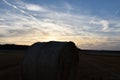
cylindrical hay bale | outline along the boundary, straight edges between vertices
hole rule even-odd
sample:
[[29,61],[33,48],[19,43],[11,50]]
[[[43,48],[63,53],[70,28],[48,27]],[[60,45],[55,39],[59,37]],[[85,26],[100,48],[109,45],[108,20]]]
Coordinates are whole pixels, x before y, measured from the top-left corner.
[[25,80],[75,80],[75,78],[74,74],[75,70],[78,65],[79,58],[78,54],[78,50],[74,43],[72,42],[55,42],[51,41],[53,42],[37,43],[33,44],[28,51],[28,53],[26,54],[22,63],[21,69],[22,75],[22,79]]

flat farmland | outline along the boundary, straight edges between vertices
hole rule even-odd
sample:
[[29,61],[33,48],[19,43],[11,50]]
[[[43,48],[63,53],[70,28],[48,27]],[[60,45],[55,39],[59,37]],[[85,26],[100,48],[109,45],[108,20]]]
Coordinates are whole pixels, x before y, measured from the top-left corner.
[[[83,51],[80,51],[79,54],[79,64],[77,72],[77,80],[120,80],[120,56],[103,55],[99,55],[87,54]],[[21,80],[20,67],[20,63],[21,63],[25,53],[26,53],[26,51],[18,50],[0,50],[0,80]]]
[[0,53],[0,80],[20,80],[20,64],[23,58],[23,56],[25,52],[26,51],[21,51],[11,50],[7,51],[9,50],[1,50]]
[[[120,56],[103,55],[88,54],[84,53],[83,55],[82,51],[83,52],[82,50],[79,54],[79,61],[78,76],[78,80],[120,80]],[[107,54],[109,54],[108,52]]]

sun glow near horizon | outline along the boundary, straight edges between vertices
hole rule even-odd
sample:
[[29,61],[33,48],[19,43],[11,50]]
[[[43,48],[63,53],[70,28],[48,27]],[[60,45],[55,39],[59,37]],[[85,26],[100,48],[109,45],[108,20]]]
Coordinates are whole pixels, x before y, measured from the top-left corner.
[[[88,0],[82,1],[75,1],[67,0],[69,1],[56,0],[54,4],[53,2],[55,1],[51,0],[40,0],[42,1],[36,0],[1,0],[0,3],[0,44],[17,44],[30,45],[36,42],[51,41],[72,41],[76,43],[76,44],[79,48],[92,49],[100,49],[119,50],[120,48],[120,36],[119,38],[120,30],[120,18],[119,20],[120,14],[119,16],[120,11],[115,5],[120,6],[118,5],[119,1],[117,0],[118,1],[111,0],[113,4],[109,4],[105,1],[106,5],[102,6],[101,6],[105,0],[100,0],[99,3],[101,5],[94,5],[94,3],[98,3],[94,0],[93,3]],[[86,4],[90,7],[87,7],[83,4]]]
[[69,42],[70,41],[74,42],[76,45],[78,47],[82,49],[101,49],[102,50],[107,49],[105,46],[101,47],[101,44],[106,44],[107,46],[106,42],[111,43],[109,42],[108,42],[107,38],[102,39],[100,38],[92,37],[78,36],[53,36],[49,35],[49,36],[33,37],[35,36],[32,37],[32,36],[28,38],[26,37],[21,38],[23,37],[19,37],[15,38],[17,37],[10,38],[0,39],[1,41],[1,43],[7,42],[7,44],[12,44],[27,45],[31,45],[37,42],[41,42],[56,41],[63,41],[61,42],[65,41]]

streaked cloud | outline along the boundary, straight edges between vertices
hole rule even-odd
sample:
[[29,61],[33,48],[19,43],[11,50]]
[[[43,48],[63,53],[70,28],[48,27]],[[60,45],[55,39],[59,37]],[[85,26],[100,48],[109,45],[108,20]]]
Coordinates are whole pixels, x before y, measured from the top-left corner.
[[[71,10],[77,12],[77,8],[76,10],[70,3],[65,2],[63,3],[64,7],[63,8],[67,11],[59,11],[59,8],[52,9],[49,5],[46,6],[24,2],[21,0],[16,0],[13,4],[12,0],[11,1],[7,0],[2,0],[3,4],[11,9],[10,10],[6,8],[7,9],[0,9],[0,11],[4,12],[4,14],[1,12],[0,15],[0,39],[1,43],[7,43],[26,44],[31,44],[38,41],[60,40],[62,41],[64,40],[68,41],[70,40],[75,41],[77,45],[81,48],[96,49],[104,49],[105,46],[107,48],[105,49],[110,49],[110,45],[113,47],[119,46],[116,44],[120,42],[119,33],[120,35],[120,22],[119,24],[120,19],[104,19],[99,16],[95,16],[88,14],[76,14],[72,12],[71,11]],[[108,45],[103,45],[105,44],[110,44]]]
[[95,20],[96,16],[95,16],[90,20],[89,24],[91,24],[95,23]]
[[0,18],[0,21],[4,21],[4,19]]
[[26,9],[33,11],[44,11],[46,10],[41,7],[37,5],[29,4],[27,4],[26,7]]
[[99,22],[102,24],[103,28],[103,29],[101,30],[106,31],[109,29],[109,22],[107,20],[103,20]]

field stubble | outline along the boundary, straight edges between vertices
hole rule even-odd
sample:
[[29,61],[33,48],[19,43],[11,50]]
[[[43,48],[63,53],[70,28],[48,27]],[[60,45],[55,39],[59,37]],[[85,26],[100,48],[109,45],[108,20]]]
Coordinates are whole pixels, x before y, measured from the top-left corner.
[[[77,75],[77,80],[120,80],[120,56],[114,56],[96,55],[86,54],[82,52],[84,51],[80,51],[79,54],[79,65]],[[23,56],[25,52],[26,51],[0,51],[0,80],[21,80],[20,73],[20,64],[23,58]]]

